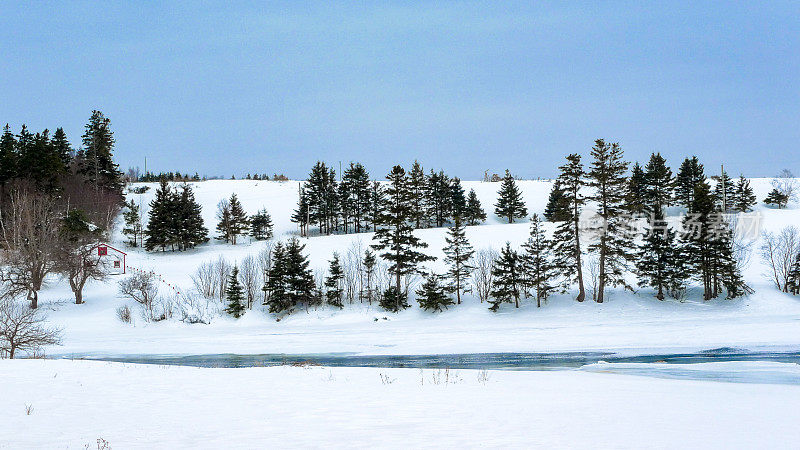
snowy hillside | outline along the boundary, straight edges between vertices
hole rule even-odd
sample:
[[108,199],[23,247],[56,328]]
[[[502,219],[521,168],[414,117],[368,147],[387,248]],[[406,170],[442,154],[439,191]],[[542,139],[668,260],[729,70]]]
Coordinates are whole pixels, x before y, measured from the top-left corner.
[[[403,354],[526,351],[607,350],[645,352],[657,349],[702,349],[720,347],[800,347],[800,299],[778,292],[764,275],[766,271],[757,254],[757,244],[744,276],[756,294],[733,300],[718,299],[704,303],[692,289],[686,301],[656,300],[649,289],[633,294],[612,290],[606,304],[576,303],[572,293],[554,296],[539,310],[531,300],[524,301],[521,308],[506,307],[494,314],[474,296],[442,313],[434,314],[420,311],[412,300],[412,308],[395,315],[365,304],[346,304],[342,311],[326,307],[292,314],[278,322],[258,305],[239,320],[217,315],[210,325],[191,325],[173,321],[146,323],[135,315],[133,325],[119,322],[115,311],[122,304],[136,305],[117,296],[118,275],[86,287],[85,305],[74,305],[64,284],[53,278],[41,294],[52,321],[65,328],[64,346],[49,349],[50,354],[213,353],[298,353],[353,352],[377,354]],[[298,183],[239,180],[192,182],[197,200],[202,204],[205,223],[210,230],[214,230],[216,203],[236,192],[249,214],[265,207],[273,217],[277,239],[284,239],[298,230],[288,217],[296,206]],[[112,244],[128,252],[127,263],[132,269],[153,271],[163,277],[162,293],[192,290],[191,275],[199,265],[223,257],[232,263],[260,253],[266,242],[245,242],[235,246],[212,239],[210,243],[186,252],[146,252],[126,247],[119,233]],[[467,236],[475,249],[498,248],[507,241],[517,247],[528,237],[528,223],[505,224],[491,214],[499,183],[463,182],[465,190],[475,189],[489,217],[486,224],[467,228]],[[361,245],[362,250],[372,243],[372,233],[314,237],[302,239],[314,269],[324,271],[334,250],[344,256],[353,245]],[[800,222],[800,209],[777,210],[756,206],[763,230],[774,230]],[[519,181],[530,214],[542,212],[552,183],[543,181]],[[426,252],[439,259],[428,266],[443,272],[442,250],[446,228],[414,231],[430,245]],[[752,183],[760,201],[770,189],[768,179],[756,179]],[[131,194],[136,203],[148,204],[157,185],[151,184],[146,194]]]

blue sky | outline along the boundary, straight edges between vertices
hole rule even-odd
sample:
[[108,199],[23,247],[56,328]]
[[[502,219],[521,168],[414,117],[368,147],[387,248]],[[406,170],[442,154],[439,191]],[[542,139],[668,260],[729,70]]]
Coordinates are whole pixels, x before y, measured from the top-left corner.
[[0,119],[17,130],[23,122],[35,130],[63,126],[75,144],[92,109],[100,109],[111,119],[117,140],[116,159],[123,168],[148,161],[148,168],[225,175],[264,172],[303,177],[318,158],[334,165],[361,160],[373,174],[382,176],[394,163],[408,164],[416,158],[427,168],[443,169],[465,179],[477,179],[488,169],[497,173],[508,167],[520,177],[552,177],[568,152],[587,154],[594,138],[619,141],[630,160],[641,160],[660,150],[675,168],[684,156],[695,154],[714,172],[724,162],[730,172],[758,176],[772,175],[785,166],[800,173],[800,2],[663,2],[659,7],[638,2],[551,3],[539,2],[337,2],[266,2],[168,3],[132,2],[109,6],[102,3],[0,2]]

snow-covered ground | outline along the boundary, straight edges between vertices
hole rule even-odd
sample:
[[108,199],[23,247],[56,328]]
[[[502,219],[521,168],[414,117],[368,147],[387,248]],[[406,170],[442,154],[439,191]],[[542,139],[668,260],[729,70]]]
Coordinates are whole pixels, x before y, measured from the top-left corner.
[[[577,371],[537,372],[442,370],[300,367],[217,369],[60,360],[0,360],[3,395],[0,404],[0,448],[100,448],[98,441],[115,448],[530,448],[535,447],[610,448],[796,448],[800,435],[799,420],[800,386],[677,380]],[[729,370],[758,370],[763,363],[748,363]],[[700,364],[695,370],[714,370],[713,365]],[[796,364],[781,370],[798,373]]]
[[[64,329],[64,346],[47,349],[49,354],[98,354],[303,353],[354,352],[376,354],[395,354],[610,350],[628,353],[685,351],[724,347],[800,349],[800,299],[778,292],[765,277],[766,268],[759,260],[756,241],[751,261],[744,275],[757,293],[742,299],[702,301],[694,290],[685,302],[656,300],[648,289],[635,294],[612,291],[605,304],[575,303],[571,294],[553,296],[544,307],[537,309],[530,299],[518,310],[505,304],[499,313],[492,313],[474,297],[468,296],[463,304],[439,314],[424,313],[415,307],[395,315],[368,305],[352,304],[341,310],[326,308],[296,313],[278,322],[258,307],[239,320],[217,316],[210,325],[189,325],[174,321],[147,324],[136,316],[134,325],[122,324],[116,317],[116,308],[127,302],[116,294],[120,276],[86,286],[85,305],[74,305],[66,285],[53,277],[40,295],[52,321]],[[283,182],[218,180],[192,183],[208,228],[214,230],[216,203],[235,191],[250,214],[266,206],[273,218],[277,238],[285,238],[297,229],[288,219],[296,203],[298,181]],[[190,276],[200,264],[223,257],[232,262],[257,254],[264,248],[264,242],[247,242],[234,246],[215,241],[188,252],[149,253],[124,247],[124,238],[118,234],[113,244],[128,251],[127,263],[133,268],[156,271],[167,283],[183,291],[192,287]],[[503,246],[507,240],[517,247],[528,237],[528,223],[505,224],[491,214],[499,183],[463,182],[465,190],[475,189],[490,217],[485,225],[468,227],[467,234],[475,249]],[[365,248],[371,243],[372,233],[320,236],[303,239],[315,270],[325,270],[334,250],[344,255],[356,242]],[[759,205],[756,210],[760,229],[775,230],[800,222],[799,209],[775,210]],[[542,213],[552,183],[544,181],[520,181],[529,213]],[[429,244],[428,253],[440,258],[429,266],[438,272],[445,269],[442,261],[445,229],[427,229],[414,232]],[[767,179],[756,179],[752,182],[759,200],[771,189]],[[151,182],[149,192],[131,197],[139,203],[148,204],[157,185]],[[172,288],[164,284],[165,294]]]

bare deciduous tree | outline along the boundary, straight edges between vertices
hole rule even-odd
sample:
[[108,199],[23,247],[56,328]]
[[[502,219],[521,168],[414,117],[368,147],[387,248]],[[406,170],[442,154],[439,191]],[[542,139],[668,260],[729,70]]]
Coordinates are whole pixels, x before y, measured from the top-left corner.
[[255,298],[258,293],[261,282],[261,272],[258,264],[256,260],[253,256],[248,256],[239,263],[239,279],[244,291],[247,302],[247,308],[252,309]]
[[793,173],[788,169],[782,169],[780,173],[771,181],[772,186],[787,197],[791,201],[798,201],[798,191],[800,187]]
[[22,187],[13,190],[10,194],[5,208],[0,209],[0,230],[2,242],[4,268],[1,273],[5,292],[10,295],[26,294],[32,308],[38,308],[38,293],[45,278],[54,268],[60,241],[60,217],[52,198]]
[[472,265],[475,268],[472,273],[472,283],[481,302],[488,300],[492,289],[493,281],[492,269],[495,261],[499,254],[493,249],[489,248],[485,248],[476,252],[474,258]]
[[15,357],[18,351],[34,352],[47,345],[59,345],[61,341],[61,330],[45,326],[46,318],[40,311],[14,301],[10,298],[0,299],[0,348],[11,360]]
[[788,287],[789,277],[795,257],[800,249],[800,231],[797,227],[789,226],[784,228],[777,234],[770,232],[766,232],[762,233],[762,243],[760,247],[760,253],[762,260],[767,266],[769,270],[768,276],[779,290],[784,292],[788,292]]
[[202,263],[191,276],[192,281],[196,291],[205,298],[208,299],[215,297],[217,293],[218,286],[214,263],[210,262]]

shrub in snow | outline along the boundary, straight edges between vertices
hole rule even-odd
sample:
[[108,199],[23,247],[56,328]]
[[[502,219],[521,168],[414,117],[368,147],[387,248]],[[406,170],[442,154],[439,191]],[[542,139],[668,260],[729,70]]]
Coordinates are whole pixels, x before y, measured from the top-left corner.
[[117,316],[121,322],[130,324],[132,321],[132,314],[130,309],[126,304],[116,309]]
[[410,308],[410,306],[407,301],[407,295],[395,286],[391,286],[385,290],[380,301],[380,306],[384,309],[391,312],[398,312],[402,309]]

